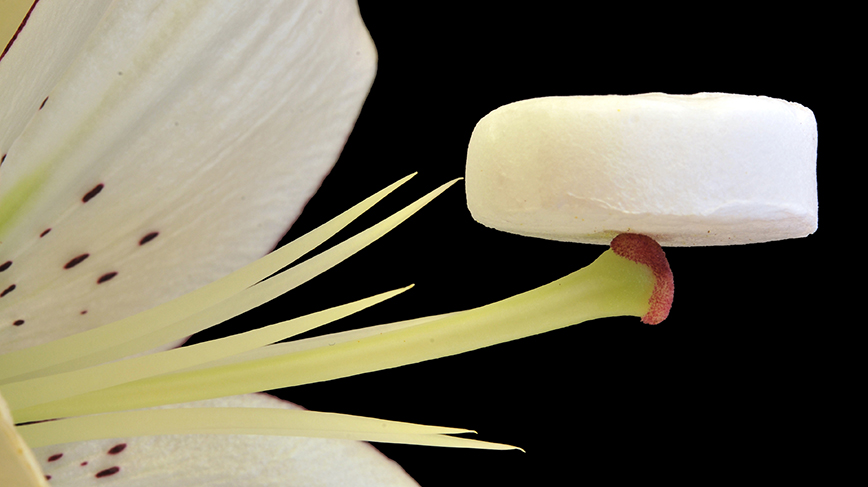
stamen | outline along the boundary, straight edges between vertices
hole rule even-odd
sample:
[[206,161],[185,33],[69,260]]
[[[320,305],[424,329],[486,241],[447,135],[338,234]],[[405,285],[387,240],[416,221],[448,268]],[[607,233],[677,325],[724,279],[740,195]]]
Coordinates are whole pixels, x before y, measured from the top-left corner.
[[2,385],[2,393],[18,422],[23,422],[60,417],[66,415],[41,408],[42,416],[33,416],[34,406],[128,382],[184,369],[270,344],[288,338],[342,318],[393,297],[413,286],[392,291],[259,329],[195,345],[109,363],[94,367]]
[[610,244],[613,251],[618,255],[628,259],[648,266],[654,274],[655,286],[649,301],[650,305],[648,312],[642,318],[642,322],[651,325],[658,324],[667,318],[674,298],[674,277],[664,252],[659,244],[651,238],[644,235],[625,233],[617,236]]
[[[612,250],[607,250],[592,264],[550,284],[483,307],[397,325],[393,330],[350,340],[335,340],[333,336],[321,337],[317,346],[278,356],[169,374],[124,384],[45,405],[56,416],[70,416],[148,407],[159,404],[178,403],[274,389],[322,381],[390,368],[452,355],[545,332],[596,318],[625,315],[641,317],[647,313],[655,281],[654,274],[648,266],[616,255]],[[27,421],[41,417],[34,408],[15,412]]]
[[[141,338],[180,321],[231,297],[290,264],[338,232],[371,207],[412,177],[415,173],[394,183],[304,236],[225,277],[176,299],[127,318],[81,333],[40,345],[0,355],[0,383],[88,366],[150,350],[162,344],[188,335],[183,334],[154,344]],[[69,367],[56,365],[77,361]],[[83,358],[94,354],[93,359]],[[33,373],[43,370],[41,374]]]
[[500,450],[518,449],[513,446],[444,435],[474,433],[464,429],[412,424],[365,417],[300,410],[253,408],[212,407],[208,408],[183,408],[134,411],[71,418],[20,426],[16,428],[29,446],[36,447],[63,443],[107,438],[170,434],[243,434],[312,437],[452,447]]

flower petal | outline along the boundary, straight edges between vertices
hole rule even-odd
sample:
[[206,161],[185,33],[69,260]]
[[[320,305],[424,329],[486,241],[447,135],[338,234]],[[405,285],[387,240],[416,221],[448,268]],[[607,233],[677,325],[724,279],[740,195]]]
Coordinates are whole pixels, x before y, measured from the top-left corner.
[[359,112],[375,73],[375,50],[354,1],[260,2],[254,10],[232,1],[163,2],[120,1],[112,5],[81,53],[7,154],[0,193],[0,350],[13,350],[111,322],[197,288],[264,254],[281,236],[334,163]]
[[6,35],[0,35],[5,50],[0,58],[0,92],[3,96],[0,106],[0,154],[6,155],[13,142],[19,136],[63,74],[70,66],[111,3],[111,0],[90,0],[74,3],[55,0],[26,1],[13,7],[22,11],[8,12],[4,7],[3,14],[4,27],[8,20],[16,24],[23,23],[24,27],[15,26],[18,32],[11,41]]
[[[98,475],[101,485],[121,485],[125,487],[160,485],[164,487],[204,485],[211,486],[230,486],[243,485],[258,486],[285,485],[291,480],[292,485],[319,486],[413,486],[417,485],[397,464],[387,459],[369,444],[347,440],[333,440],[269,436],[231,435],[164,435],[111,440],[100,440],[35,448],[34,452],[54,486],[91,485]],[[260,407],[296,409],[295,405],[264,394],[254,394],[186,404],[182,407]]]
[[10,412],[2,396],[0,396],[0,471],[3,475],[4,485],[12,485],[18,487],[43,486],[47,485],[42,475],[38,464],[32,452],[17,432]]

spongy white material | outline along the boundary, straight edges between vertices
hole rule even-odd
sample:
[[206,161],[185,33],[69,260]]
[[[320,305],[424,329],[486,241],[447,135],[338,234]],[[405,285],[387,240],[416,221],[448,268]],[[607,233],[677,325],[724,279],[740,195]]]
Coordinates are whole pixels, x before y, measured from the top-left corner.
[[817,230],[818,208],[816,171],[817,127],[812,111],[796,103],[766,97],[713,93],[678,95],[651,93],[642,95],[553,97],[525,100],[500,107],[483,118],[474,129],[468,150],[466,173],[467,203],[473,217],[487,226],[513,233],[559,240],[606,244],[620,232],[645,233],[664,246],[696,246],[741,244],[807,236]]

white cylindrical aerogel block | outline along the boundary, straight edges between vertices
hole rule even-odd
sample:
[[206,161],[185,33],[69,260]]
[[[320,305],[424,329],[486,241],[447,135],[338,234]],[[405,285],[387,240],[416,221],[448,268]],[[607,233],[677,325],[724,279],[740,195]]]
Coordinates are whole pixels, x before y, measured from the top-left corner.
[[558,240],[607,244],[618,234],[628,232],[648,235],[664,246],[696,246],[741,244],[807,236],[817,229],[818,207],[816,173],[817,127],[812,111],[798,104],[766,97],[712,93],[681,95],[651,93],[642,95],[553,97],[525,100],[500,107],[483,118],[474,129],[468,149],[466,173],[467,200],[472,216],[484,225],[508,232]]

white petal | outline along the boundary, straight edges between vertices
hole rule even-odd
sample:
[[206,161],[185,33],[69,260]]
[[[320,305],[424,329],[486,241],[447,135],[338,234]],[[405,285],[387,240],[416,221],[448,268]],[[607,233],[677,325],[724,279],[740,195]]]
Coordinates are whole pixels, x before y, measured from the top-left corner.
[[4,56],[0,60],[0,91],[2,98],[0,105],[0,155],[5,155],[10,147],[75,58],[110,4],[112,0],[89,0],[74,2],[51,0],[36,1],[26,18],[25,28],[22,28]]
[[[0,350],[15,349],[119,319],[203,285],[264,254],[278,241],[335,161],[355,121],[374,76],[376,53],[353,0],[259,2],[255,10],[233,1],[165,2],[120,1],[112,5],[81,53],[7,155],[0,184],[0,263],[13,262],[0,276],[0,317]],[[69,270],[63,267],[85,253],[87,257]],[[139,241],[155,231],[160,235],[143,246]],[[102,276],[114,277],[98,284]]]
[[46,483],[35,457],[32,452],[17,432],[9,409],[4,399],[0,395],[0,472],[3,476],[4,485],[11,485],[17,487],[44,486]]
[[[131,487],[136,486],[280,486],[288,485],[311,486],[412,486],[417,485],[397,464],[387,459],[369,444],[354,441],[241,435],[169,435],[74,443],[38,448],[33,450],[54,487],[94,485],[99,479],[99,485]],[[264,394],[255,394],[186,404],[181,407],[264,407],[298,408],[292,404]],[[117,472],[97,479],[95,475],[113,468],[117,466]],[[126,445],[120,453],[110,454],[112,448],[120,444]],[[47,460],[60,453],[61,457],[51,461]]]

